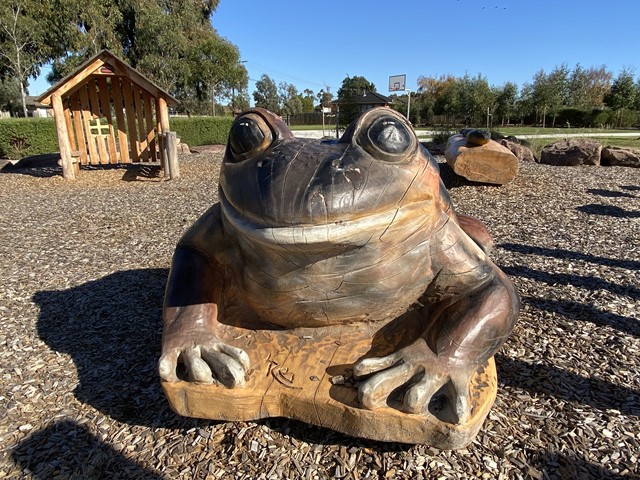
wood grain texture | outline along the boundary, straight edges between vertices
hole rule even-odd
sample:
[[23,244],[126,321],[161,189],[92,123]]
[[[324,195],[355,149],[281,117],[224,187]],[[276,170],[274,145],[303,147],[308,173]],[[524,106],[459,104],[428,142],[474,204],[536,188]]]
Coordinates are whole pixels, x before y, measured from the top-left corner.
[[115,142],[115,132],[111,110],[111,100],[108,87],[107,82],[105,77],[97,77],[97,83],[99,91],[99,97],[100,109],[108,124],[109,132],[107,139],[108,150],[110,163],[118,163],[118,157]]
[[509,149],[492,140],[482,146],[471,145],[467,142],[467,138],[460,133],[449,137],[445,151],[445,158],[455,173],[471,181],[501,185],[512,181],[518,173],[518,159]]
[[252,367],[244,386],[232,389],[216,385],[205,385],[182,381],[174,383],[163,382],[162,386],[173,410],[183,416],[230,421],[246,421],[283,416],[339,431],[346,434],[375,440],[427,444],[444,449],[462,448],[471,442],[483,423],[495,399],[497,388],[496,370],[492,357],[484,367],[479,368],[472,381],[472,417],[465,423],[457,425],[445,420],[450,413],[445,409],[438,413],[441,419],[429,413],[422,415],[405,413],[390,407],[368,411],[360,406],[356,387],[351,384],[333,384],[331,378],[341,375],[349,379],[354,362],[371,352],[388,349],[389,345],[380,345],[381,338],[372,328],[319,328],[279,331],[251,330],[225,325],[221,330],[222,340],[245,350],[251,359]]

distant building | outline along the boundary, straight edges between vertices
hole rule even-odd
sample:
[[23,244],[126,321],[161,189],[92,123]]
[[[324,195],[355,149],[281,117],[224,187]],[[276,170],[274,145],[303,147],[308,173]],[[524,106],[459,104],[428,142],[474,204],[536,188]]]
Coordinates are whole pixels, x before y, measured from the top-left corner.
[[37,101],[38,97],[34,96],[25,96],[26,104],[28,115],[35,118],[53,117],[53,111],[50,105],[46,105]]
[[362,113],[373,108],[381,106],[389,106],[391,102],[390,98],[375,92],[363,92],[363,94],[351,97],[347,99],[338,99],[331,102],[335,106],[338,111],[343,107],[356,105],[358,113]]

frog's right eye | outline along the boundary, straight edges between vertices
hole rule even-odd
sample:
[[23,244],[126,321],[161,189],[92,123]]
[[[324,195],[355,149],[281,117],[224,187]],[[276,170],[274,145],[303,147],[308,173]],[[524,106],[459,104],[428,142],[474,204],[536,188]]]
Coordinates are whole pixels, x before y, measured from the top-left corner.
[[237,119],[232,126],[229,136],[229,143],[232,153],[232,160],[240,161],[252,157],[265,150],[270,146],[274,138],[273,132],[263,118],[253,113],[249,113]]

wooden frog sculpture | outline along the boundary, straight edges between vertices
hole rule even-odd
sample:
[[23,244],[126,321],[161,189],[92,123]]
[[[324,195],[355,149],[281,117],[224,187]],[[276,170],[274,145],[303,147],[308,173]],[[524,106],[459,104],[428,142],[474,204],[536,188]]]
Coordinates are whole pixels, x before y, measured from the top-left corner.
[[273,416],[287,416],[372,439],[427,443],[444,448],[458,448],[472,441],[496,396],[495,368],[492,358],[512,330],[519,310],[519,298],[512,283],[486,255],[492,240],[480,221],[455,213],[433,157],[420,145],[411,127],[401,115],[385,107],[364,112],[337,141],[296,139],[279,117],[259,107],[238,116],[231,129],[219,181],[219,199],[180,240],[174,256],[165,296],[163,342],[159,368],[164,388],[174,410],[184,415],[227,420],[247,420]]

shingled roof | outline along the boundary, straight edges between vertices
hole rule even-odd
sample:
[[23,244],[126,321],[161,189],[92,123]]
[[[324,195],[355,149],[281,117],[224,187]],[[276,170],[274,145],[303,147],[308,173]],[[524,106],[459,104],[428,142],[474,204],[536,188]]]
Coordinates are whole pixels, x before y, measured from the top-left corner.
[[334,104],[346,104],[369,105],[387,105],[391,103],[391,99],[387,97],[376,92],[366,92],[362,95],[358,95],[345,99],[338,99],[332,102]]

